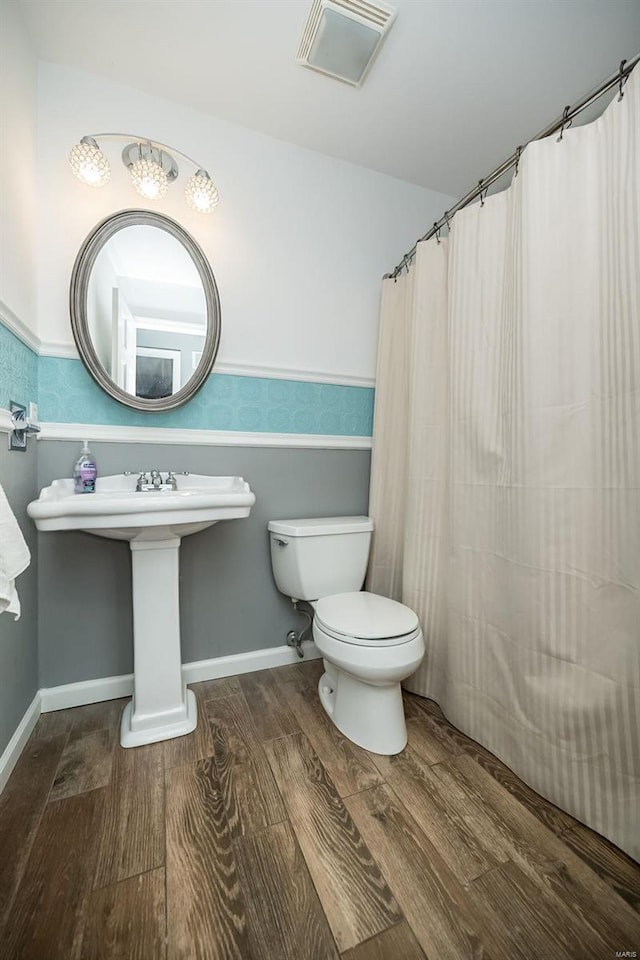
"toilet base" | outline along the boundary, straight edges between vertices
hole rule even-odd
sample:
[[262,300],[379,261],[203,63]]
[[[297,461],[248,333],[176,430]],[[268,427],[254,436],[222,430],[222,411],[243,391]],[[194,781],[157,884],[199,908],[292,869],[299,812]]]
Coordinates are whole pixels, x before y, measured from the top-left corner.
[[324,660],[328,669],[319,680],[318,690],[321,704],[338,729],[351,741],[368,751],[383,755],[393,755],[401,752],[407,744],[407,733],[402,698],[401,686],[399,682],[384,685],[365,683]]

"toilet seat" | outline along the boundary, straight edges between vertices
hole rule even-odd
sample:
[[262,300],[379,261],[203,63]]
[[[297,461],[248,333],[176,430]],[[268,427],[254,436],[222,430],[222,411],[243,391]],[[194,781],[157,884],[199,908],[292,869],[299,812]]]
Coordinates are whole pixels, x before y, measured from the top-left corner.
[[418,619],[414,611],[400,603],[391,599],[366,592],[349,592],[322,598],[315,603],[315,621],[322,631],[338,641],[352,645],[371,647],[384,647],[397,646],[409,642],[417,637],[420,632]]

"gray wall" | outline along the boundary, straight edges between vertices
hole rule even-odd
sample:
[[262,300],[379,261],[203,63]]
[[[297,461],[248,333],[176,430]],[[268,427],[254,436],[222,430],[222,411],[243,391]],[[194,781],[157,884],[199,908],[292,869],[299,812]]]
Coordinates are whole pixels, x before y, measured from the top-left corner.
[[[317,516],[363,514],[367,512],[370,455],[369,451],[219,447],[91,442],[100,475],[145,468],[185,470],[196,473],[244,476],[257,496],[249,519],[225,521],[183,540],[180,555],[182,654],[184,663],[283,644],[288,630],[304,623],[273,583],[266,525],[269,519]],[[130,673],[133,669],[130,564],[129,544],[78,533],[39,533],[40,686],[50,686],[88,679]],[[46,485],[56,478],[69,476],[80,447],[77,442],[38,441],[38,487]]]
[[32,563],[17,581],[22,610],[21,618],[15,622],[13,615],[5,613],[0,616],[0,754],[4,750],[38,689],[37,610],[36,530],[26,514],[26,506],[36,495],[36,442],[29,440],[27,453],[8,452],[6,434],[0,437],[0,481],[32,553]]

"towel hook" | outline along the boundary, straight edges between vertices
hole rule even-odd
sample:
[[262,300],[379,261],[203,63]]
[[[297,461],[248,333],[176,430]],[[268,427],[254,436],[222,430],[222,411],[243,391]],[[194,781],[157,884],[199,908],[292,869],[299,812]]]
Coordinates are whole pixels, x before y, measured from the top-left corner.
[[25,406],[14,401],[10,401],[11,427],[9,435],[9,449],[12,451],[18,451],[25,452],[27,448],[27,438],[40,432],[40,426],[28,420]]

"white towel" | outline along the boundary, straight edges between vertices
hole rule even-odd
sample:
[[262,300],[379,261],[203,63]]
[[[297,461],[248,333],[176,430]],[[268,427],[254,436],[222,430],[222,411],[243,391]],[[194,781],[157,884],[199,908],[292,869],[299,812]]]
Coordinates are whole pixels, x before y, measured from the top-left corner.
[[30,562],[30,552],[1,485],[0,486],[0,613],[5,612],[14,613],[16,621],[20,615],[20,604],[14,580],[26,569]]

